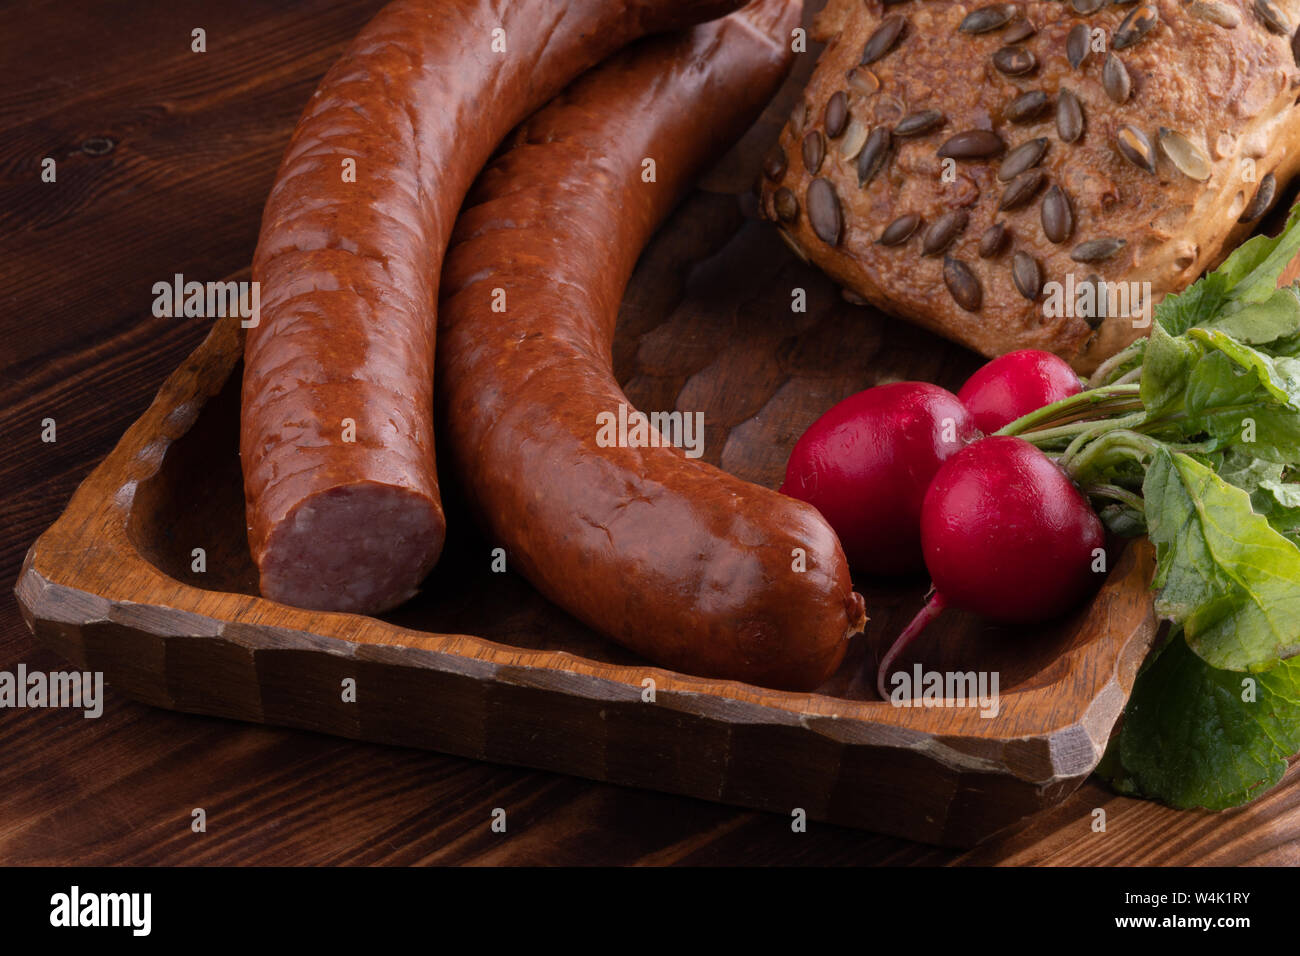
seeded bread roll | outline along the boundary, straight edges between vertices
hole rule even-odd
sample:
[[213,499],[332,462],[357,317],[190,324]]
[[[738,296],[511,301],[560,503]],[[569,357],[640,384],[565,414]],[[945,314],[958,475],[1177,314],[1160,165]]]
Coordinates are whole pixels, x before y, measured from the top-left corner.
[[814,24],[814,36],[827,44],[803,96],[765,163],[761,185],[763,214],[778,223],[791,245],[846,287],[874,304],[990,356],[1022,348],[1050,349],[1086,373],[1148,329],[1132,315],[1055,314],[1057,282],[1066,294],[1084,282],[1149,282],[1152,305],[1215,266],[1246,236],[1300,166],[1300,34],[1300,0],[1148,0],[1142,4],[1079,0],[978,5],[934,0],[830,0]]

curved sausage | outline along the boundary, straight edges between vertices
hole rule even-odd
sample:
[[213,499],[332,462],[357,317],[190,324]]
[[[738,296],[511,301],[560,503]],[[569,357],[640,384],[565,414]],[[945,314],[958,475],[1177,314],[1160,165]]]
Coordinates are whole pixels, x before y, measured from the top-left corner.
[[[790,68],[790,29],[797,24],[798,0],[762,0],[725,19],[696,28],[681,38],[650,42],[585,76],[522,128],[518,144],[483,173],[461,212],[442,275],[438,383],[441,433],[453,467],[491,536],[505,545],[508,559],[547,597],[592,627],[657,664],[695,674],[794,690],[813,689],[833,673],[866,617],[836,536],[814,508],[687,457],[676,447],[603,447],[597,423],[628,403],[611,370],[611,344],[623,289],[649,236],[701,169],[752,122]],[[655,159],[655,182],[642,181],[645,158]],[[504,292],[504,312],[492,309],[495,290]],[[795,570],[797,548],[806,553],[806,571]]]
[[242,399],[241,446],[250,544],[264,597],[308,608],[364,612],[379,612],[409,598],[441,553],[445,527],[435,469],[432,400],[437,280],[453,219],[468,187],[506,132],[583,70],[643,33],[694,23],[737,7],[735,0],[400,0],[383,8],[324,78],[295,130],[265,208],[252,271],[261,291],[261,323],[247,332]]

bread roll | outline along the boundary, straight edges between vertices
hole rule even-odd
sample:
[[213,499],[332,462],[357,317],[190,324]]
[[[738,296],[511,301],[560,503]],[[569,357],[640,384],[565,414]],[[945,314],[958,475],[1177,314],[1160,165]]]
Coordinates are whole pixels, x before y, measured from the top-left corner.
[[[1148,330],[1152,306],[1215,266],[1249,233],[1300,165],[1299,0],[1180,0],[958,3],[941,0],[831,0],[815,21],[813,37],[827,44],[802,98],[765,163],[761,184],[762,209],[796,249],[843,285],[877,306],[990,356],[1024,347],[1058,352],[1084,373]],[[1081,286],[1101,279],[1104,307],[1089,309]]]

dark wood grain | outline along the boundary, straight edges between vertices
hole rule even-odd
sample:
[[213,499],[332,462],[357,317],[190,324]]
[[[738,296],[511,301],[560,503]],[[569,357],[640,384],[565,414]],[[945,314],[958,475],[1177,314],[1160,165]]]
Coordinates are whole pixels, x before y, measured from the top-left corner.
[[[225,4],[115,5],[113,27],[95,4],[21,4],[24,26],[50,46],[6,44],[3,62],[21,80],[0,97],[0,208],[14,216],[0,235],[0,346],[6,376],[0,386],[0,436],[9,452],[0,462],[0,570],[13,582],[26,546],[58,515],[73,489],[148,404],[160,382],[208,332],[206,323],[148,318],[148,286],[178,270],[206,278],[238,277],[250,257],[261,203],[294,119],[319,75],[378,3]],[[0,862],[271,863],[1037,863],[1295,863],[1300,817],[1294,768],[1284,785],[1244,811],[1219,815],[1180,813],[1112,795],[1091,783],[1013,837],[962,855],[827,825],[794,835],[783,817],[420,752],[168,712],[135,704],[111,690],[102,720],[64,711],[0,711]],[[125,145],[130,130],[160,163],[148,177],[63,180],[74,192],[48,207],[34,176],[41,155],[72,156],[88,136],[106,136]],[[890,325],[888,354],[915,375],[953,382],[974,359],[925,336]],[[35,646],[9,597],[0,609],[0,669],[63,667],[57,655]],[[197,71],[188,51],[188,30],[199,22],[210,30],[209,60]],[[507,835],[491,833],[488,814],[499,805],[511,814]],[[190,833],[190,810],[202,806],[209,812],[209,833]],[[40,443],[40,419],[58,419],[59,442]],[[1092,809],[1101,805],[1110,816],[1107,833],[1090,832]],[[865,352],[885,331],[865,331]],[[260,93],[230,103],[246,84]],[[226,23],[224,48],[212,41]]]

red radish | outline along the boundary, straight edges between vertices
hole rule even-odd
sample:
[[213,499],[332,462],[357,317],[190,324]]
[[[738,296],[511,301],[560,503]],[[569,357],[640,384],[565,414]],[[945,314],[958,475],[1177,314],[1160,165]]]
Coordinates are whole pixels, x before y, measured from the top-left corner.
[[944,460],[978,437],[966,408],[951,392],[934,385],[918,382],[898,382],[875,387],[846,398],[824,414],[801,436],[791,455],[781,492],[814,505],[837,532],[851,566],[861,572],[875,574],[915,573],[924,569],[920,539],[921,505],[926,488]]
[[1025,414],[1081,392],[1082,385],[1077,375],[1065,360],[1049,352],[1029,349],[1008,353],[985,364],[971,376],[958,392],[958,397],[971,411],[975,424],[983,433],[990,435]]
[[888,698],[884,683],[896,658],[946,606],[955,606],[1007,624],[1045,621],[1071,610],[1101,582],[1103,575],[1093,571],[1098,551],[1105,546],[1104,527],[1084,496],[1059,466],[1031,444],[1016,437],[996,436],[980,440],[957,453],[942,466],[926,492],[920,521],[924,556],[935,588],[929,602],[896,640],[880,664],[876,684],[883,700]]

